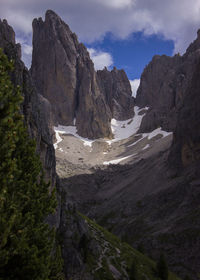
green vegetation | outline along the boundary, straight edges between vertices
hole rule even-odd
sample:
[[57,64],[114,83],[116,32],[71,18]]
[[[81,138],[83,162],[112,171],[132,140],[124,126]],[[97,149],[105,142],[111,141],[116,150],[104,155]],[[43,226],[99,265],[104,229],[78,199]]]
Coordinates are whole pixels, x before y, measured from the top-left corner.
[[137,249],[140,253],[145,254],[145,249],[143,244],[141,243],[139,243],[137,247]]
[[130,276],[130,280],[137,280],[138,279],[138,275],[137,266],[134,261],[131,266],[129,276]]
[[168,273],[169,275],[167,263],[164,255],[162,254],[161,254],[159,259],[157,263],[157,270],[159,278],[163,280],[168,280]]
[[184,280],[191,280],[191,279],[187,274],[184,278]]
[[20,87],[14,88],[9,76],[13,70],[13,65],[3,53],[0,48],[0,154],[0,279],[4,280],[21,279],[39,280],[56,279],[62,279],[62,275],[61,271],[62,265],[60,250],[55,244],[55,232],[44,221],[49,214],[54,212],[56,206],[55,191],[49,192],[49,185],[44,181],[42,168],[39,158],[36,154],[36,147],[34,141],[30,140],[23,122],[22,116],[20,112],[20,104],[22,101]]
[[[87,239],[88,245],[90,248],[93,246],[89,246],[92,242],[94,248],[98,248],[98,254],[96,249],[94,254],[92,249],[86,251],[90,258],[87,258],[87,271],[92,272],[96,280],[100,279],[111,280],[116,279],[116,275],[120,276],[120,279],[127,279],[127,274],[131,280],[141,280],[145,279],[154,280],[159,279],[158,274],[156,263],[149,258],[133,248],[126,243],[120,241],[117,237],[106,230],[87,217],[79,213],[80,216],[85,220],[88,225],[89,231]],[[169,272],[168,280],[178,280],[179,278],[172,273]]]

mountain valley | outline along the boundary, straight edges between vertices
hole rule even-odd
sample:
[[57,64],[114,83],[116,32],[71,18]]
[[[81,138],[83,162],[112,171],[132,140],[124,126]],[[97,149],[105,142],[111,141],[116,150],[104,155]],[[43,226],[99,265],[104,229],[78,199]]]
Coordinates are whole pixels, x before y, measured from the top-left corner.
[[[77,37],[55,12],[48,10],[44,19],[33,19],[33,52],[31,70],[27,69],[21,59],[20,45],[15,43],[15,35],[13,29],[8,24],[6,20],[0,21],[0,46],[9,59],[14,60],[15,66],[11,79],[15,86],[20,85],[24,99],[21,110],[30,137],[36,140],[37,148],[45,173],[45,179],[50,182],[51,187],[56,185],[58,202],[56,213],[47,218],[48,223],[56,228],[62,250],[65,279],[69,280],[160,279],[156,269],[156,264],[161,254],[164,254],[170,271],[168,279],[173,280],[188,277],[195,280],[199,279],[200,271],[200,140],[200,32],[197,33],[197,38],[188,48],[183,56],[177,54],[172,57],[156,55],[143,71],[136,98],[132,96],[131,87],[125,71],[114,68],[110,71],[106,69],[95,71],[93,63],[85,46],[78,41]],[[130,274],[133,266],[137,268],[137,276]]]

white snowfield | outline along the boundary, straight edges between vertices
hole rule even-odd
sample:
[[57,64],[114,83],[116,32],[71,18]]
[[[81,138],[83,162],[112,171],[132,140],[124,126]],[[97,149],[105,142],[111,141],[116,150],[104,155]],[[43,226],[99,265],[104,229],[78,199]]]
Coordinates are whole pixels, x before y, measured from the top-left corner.
[[[54,144],[54,148],[57,149],[58,147],[58,142],[59,144],[62,140],[62,137],[61,139],[60,134],[70,134],[78,138],[82,141],[85,146],[89,146],[91,147],[93,142],[96,140],[92,140],[85,138],[82,137],[77,134],[77,129],[75,125],[73,126],[63,126],[59,125],[56,127],[54,127],[54,130],[56,134],[56,138],[57,142]],[[74,122],[75,124],[75,121]]]
[[[111,120],[111,129],[114,136],[115,137],[111,140],[106,140],[106,142],[110,145],[114,142],[116,142],[125,139],[129,137],[137,132],[140,126],[142,119],[143,118],[145,114],[139,116],[139,112],[143,110],[148,110],[148,107],[146,107],[141,109],[135,105],[134,110],[135,114],[133,118],[123,121],[118,121],[114,119]],[[85,146],[92,146],[92,143],[96,140],[92,140],[85,138],[82,137],[77,134],[77,129],[75,125],[76,121],[74,118],[74,125],[72,126],[65,126],[59,125],[55,127],[54,128],[56,135],[57,142],[53,145],[56,150],[58,147],[58,143],[62,142],[62,137],[61,139],[60,134],[70,134],[78,138],[82,141]]]
[[162,137],[165,137],[172,134],[172,132],[167,132],[161,129],[161,127],[158,128],[153,131],[149,133],[142,133],[141,135],[142,137],[135,142],[127,146],[130,147],[135,145],[142,140],[147,137],[148,139],[149,140],[158,135],[162,135]]
[[142,120],[145,115],[145,113],[141,115],[139,115],[140,112],[144,110],[148,111],[148,107],[142,108],[141,109],[137,106],[135,106],[134,109],[135,114],[133,118],[123,121],[117,121],[116,119],[112,119],[111,122],[111,127],[114,138],[111,140],[109,140],[105,141],[109,144],[111,144],[118,141],[129,138],[130,136],[135,134],[138,130],[140,127]]
[[134,156],[137,155],[136,153],[125,157],[119,158],[114,160],[106,161],[103,162],[103,165],[116,164],[117,164],[122,161],[129,158]]
[[[115,142],[126,139],[133,135],[137,135],[136,134],[140,127],[142,120],[145,115],[145,111],[147,111],[149,107],[141,108],[135,106],[134,108],[134,112],[135,114],[133,118],[123,121],[117,121],[116,119],[112,119],[111,122],[111,127],[114,137],[112,140],[108,140],[102,139],[102,141],[104,141],[110,145]],[[60,135],[64,134],[68,134],[72,135],[76,137],[82,141],[84,146],[87,146],[92,147],[92,143],[96,141],[97,140],[92,140],[85,138],[82,137],[77,134],[76,121],[74,118],[74,125],[72,126],[65,126],[59,125],[55,127],[54,128],[56,135],[56,143],[54,144],[54,148],[56,149],[58,148],[58,144],[62,141],[62,139]],[[158,128],[153,131],[149,133],[145,133],[139,134],[142,137],[136,141],[128,146],[129,147],[136,145],[139,142],[143,139],[147,137],[148,139],[149,140],[156,136],[160,134],[161,134],[163,138],[173,133],[164,131],[160,128]],[[116,164],[121,161],[127,158],[126,156],[125,158],[123,158],[112,160],[108,162],[105,161],[104,164]],[[141,111],[144,111],[144,113],[140,115]],[[142,148],[145,149],[149,147],[149,146]]]

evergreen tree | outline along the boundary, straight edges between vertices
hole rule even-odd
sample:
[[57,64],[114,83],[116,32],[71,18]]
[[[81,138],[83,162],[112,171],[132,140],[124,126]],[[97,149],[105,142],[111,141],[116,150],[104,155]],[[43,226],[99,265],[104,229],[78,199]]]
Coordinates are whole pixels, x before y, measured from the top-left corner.
[[167,280],[168,278],[168,267],[164,254],[161,254],[159,259],[157,263],[157,267],[158,277],[162,279],[163,280]]
[[137,266],[133,260],[131,267],[130,266],[130,271],[129,276],[130,274],[130,280],[137,280],[138,278],[138,273]]
[[54,242],[54,230],[49,227],[44,221],[47,216],[55,210],[56,205],[55,192],[49,193],[49,185],[44,181],[42,168],[39,158],[36,154],[36,146],[33,140],[30,139],[25,128],[22,116],[20,112],[20,104],[22,100],[21,94],[19,86],[14,88],[9,75],[13,70],[13,63],[9,61],[0,48],[0,279],[4,280],[21,279],[42,280],[53,279],[51,268],[52,260],[52,251]]
[[184,278],[184,280],[191,280],[191,279],[187,274]]
[[139,243],[137,247],[137,249],[140,253],[145,254],[145,251],[143,243]]

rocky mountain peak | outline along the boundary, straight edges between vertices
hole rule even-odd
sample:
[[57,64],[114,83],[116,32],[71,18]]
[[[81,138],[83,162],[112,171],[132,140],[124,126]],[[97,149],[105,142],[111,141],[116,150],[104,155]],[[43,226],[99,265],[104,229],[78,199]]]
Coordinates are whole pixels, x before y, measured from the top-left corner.
[[[108,71],[104,71],[102,75],[96,73],[94,69],[94,65],[85,46],[81,43],[79,43],[77,37],[55,12],[48,10],[45,16],[45,22],[41,18],[33,20],[33,51],[31,73],[36,86],[38,90],[43,96],[49,100],[52,105],[54,118],[54,124],[69,125],[73,125],[76,118],[76,125],[79,135],[90,138],[112,137],[110,124],[112,116],[118,119],[125,119],[134,115],[133,106],[134,102],[131,96],[131,87],[124,71],[115,69],[111,73]],[[108,94],[108,89],[115,85],[114,94]],[[105,80],[110,84],[106,85]]]
[[46,11],[45,16],[45,21],[49,19],[51,19],[53,21],[58,21],[56,20],[62,21],[60,17],[59,18],[58,14],[56,14],[52,9],[51,11],[50,9]]
[[133,108],[135,103],[133,96],[132,98],[132,93],[130,83],[124,69],[118,70],[115,66],[112,71],[108,71],[106,67],[102,70],[97,71],[97,75],[99,79],[106,101],[111,109],[112,117],[118,120],[125,120],[130,118],[133,117],[134,112]]
[[[7,22],[7,20],[3,19],[2,21],[0,18],[0,48],[4,49],[4,51],[8,53],[5,54],[10,54],[13,58],[17,56],[17,58],[21,59],[21,46],[20,44],[16,44],[15,39],[15,33],[13,29]],[[11,54],[12,52],[12,56]]]
[[15,39],[15,35],[14,31],[11,26],[9,26],[6,20],[0,21],[0,47],[8,57],[10,59],[14,60],[14,70],[11,75],[12,82],[15,86],[19,85],[21,89],[24,99],[21,110],[24,116],[24,118],[30,137],[36,139],[37,148],[37,152],[39,153],[45,172],[45,176],[46,180],[51,182],[52,185],[55,185],[56,180],[55,161],[55,154],[53,146],[53,139],[54,131],[52,130],[51,113],[51,107],[47,99],[41,96],[36,90],[33,84],[30,74],[24,64],[21,60],[21,48],[20,44],[16,44]]
[[191,43],[187,49],[185,54],[186,56],[193,52],[198,51],[196,50],[200,49],[200,28],[197,32],[197,38]]
[[11,26],[9,26],[6,19],[1,20],[0,18],[0,25],[1,39],[1,43],[6,41],[10,43],[15,44],[15,35],[14,31]]
[[53,11],[46,11],[45,22],[35,19],[33,22],[33,52],[31,72],[36,86],[41,94],[47,98],[52,105],[54,118],[54,124],[69,125],[73,125],[75,118],[78,132],[81,136],[92,138],[105,137],[111,137],[110,119],[111,119],[110,111],[105,102],[103,94],[99,94],[100,90],[98,85],[93,63],[90,59],[89,54],[83,44],[79,43],[76,36],[62,20]]
[[161,127],[165,130],[170,131],[174,131],[177,123],[177,112],[183,105],[183,101],[187,92],[187,88],[190,87],[192,80],[192,74],[200,59],[200,33],[198,30],[198,37],[188,48],[184,55],[176,54],[175,56],[171,57],[165,55],[159,56],[158,55],[154,56],[152,60],[145,68],[141,76],[141,80],[136,99],[136,104],[141,107],[148,106],[149,110],[143,120],[140,130],[142,132],[151,131],[158,127]]

